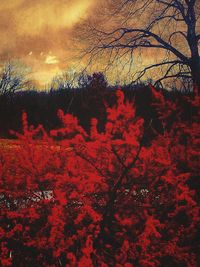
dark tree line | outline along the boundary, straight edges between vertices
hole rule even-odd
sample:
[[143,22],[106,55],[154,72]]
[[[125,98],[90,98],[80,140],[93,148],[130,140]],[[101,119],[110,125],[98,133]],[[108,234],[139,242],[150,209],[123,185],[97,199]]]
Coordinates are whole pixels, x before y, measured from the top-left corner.
[[[81,84],[79,88],[65,88],[61,87],[55,90],[53,88],[47,92],[30,90],[16,92],[12,97],[3,95],[0,96],[0,136],[5,138],[12,137],[9,133],[10,128],[11,129],[19,131],[21,128],[21,116],[23,111],[27,112],[30,124],[34,126],[41,124],[48,130],[59,126],[59,120],[57,116],[57,110],[61,109],[78,117],[80,123],[84,128],[85,130],[89,131],[91,119],[95,117],[99,120],[98,128],[101,132],[104,128],[106,115],[106,106],[115,104],[115,93],[116,87],[108,85],[107,81],[102,73],[95,73],[92,75],[87,77],[87,82]],[[125,98],[136,102],[138,115],[142,116],[145,119],[146,123],[152,123],[156,124],[156,119],[152,122],[150,122],[151,118],[156,116],[154,116],[155,111],[151,105],[151,95],[148,85],[142,84],[138,84],[137,86],[129,85],[121,87],[125,94]],[[183,97],[187,92],[174,91],[172,92],[165,90],[166,97],[174,99],[178,99],[184,103]],[[187,105],[185,111],[186,116],[188,116]],[[162,126],[156,125],[157,129]]]

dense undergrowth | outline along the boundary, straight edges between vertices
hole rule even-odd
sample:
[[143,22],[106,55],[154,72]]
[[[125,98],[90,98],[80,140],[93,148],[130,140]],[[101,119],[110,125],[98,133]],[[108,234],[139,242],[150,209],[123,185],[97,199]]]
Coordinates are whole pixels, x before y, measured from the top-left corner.
[[0,207],[1,217],[0,230],[1,252],[1,266],[13,266],[17,267],[28,266],[82,266],[89,267],[94,266],[179,267],[196,267],[199,261],[198,248],[199,205],[198,180],[199,154],[199,97],[183,96],[184,102],[164,97],[163,93],[150,86],[149,90],[152,111],[147,117],[141,116],[134,101],[125,100],[123,92],[119,89],[115,93],[112,104],[105,104],[104,126],[99,130],[98,119],[94,118],[89,122],[90,126],[88,130],[81,126],[77,118],[71,114],[66,114],[60,109],[56,112],[61,125],[48,132],[41,124],[37,127],[28,125],[26,112],[22,115],[23,129],[22,133],[11,131],[20,141],[20,145],[11,150],[1,149],[0,154]]

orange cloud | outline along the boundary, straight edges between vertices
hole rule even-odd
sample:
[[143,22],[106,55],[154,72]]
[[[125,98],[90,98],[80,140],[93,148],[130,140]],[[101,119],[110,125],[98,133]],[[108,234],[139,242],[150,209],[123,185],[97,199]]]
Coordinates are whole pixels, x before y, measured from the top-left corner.
[[0,0],[0,10],[1,14],[0,21],[0,61],[5,61],[9,59],[19,59],[21,60],[32,68],[32,77],[37,80],[41,84],[49,83],[53,76],[69,66],[72,63],[71,52],[73,45],[71,38],[74,27],[80,20],[87,17],[90,9],[94,4],[96,0],[42,0],[16,0],[14,1]]

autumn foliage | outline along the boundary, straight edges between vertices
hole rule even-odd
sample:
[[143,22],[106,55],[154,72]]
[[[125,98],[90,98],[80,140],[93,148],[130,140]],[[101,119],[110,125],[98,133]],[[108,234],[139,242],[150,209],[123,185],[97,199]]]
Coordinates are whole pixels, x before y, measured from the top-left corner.
[[[199,260],[198,256],[199,196],[197,190],[198,180],[199,152],[199,96],[192,98],[185,97],[184,102],[188,105],[189,119],[185,119],[181,104],[166,99],[161,92],[150,86],[152,94],[152,103],[163,130],[159,132],[154,129],[151,122],[145,123],[144,119],[137,116],[135,104],[125,100],[121,90],[116,90],[116,105],[107,108],[107,118],[104,131],[98,132],[98,119],[92,119],[89,134],[80,126],[77,118],[60,110],[57,114],[61,122],[61,127],[57,129],[52,129],[48,134],[40,124],[37,128],[29,126],[26,113],[22,114],[23,133],[11,132],[21,141],[11,149],[1,148],[0,155],[0,251],[1,266],[23,267],[28,266],[42,267],[71,266],[86,267],[97,266],[104,267],[108,266],[143,267],[196,267]],[[150,130],[153,137],[147,140]]]

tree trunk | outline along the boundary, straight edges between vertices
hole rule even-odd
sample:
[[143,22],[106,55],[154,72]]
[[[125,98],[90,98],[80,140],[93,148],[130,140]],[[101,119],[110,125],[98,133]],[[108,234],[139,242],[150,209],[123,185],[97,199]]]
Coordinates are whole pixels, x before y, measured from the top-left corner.
[[196,27],[196,22],[195,5],[195,1],[188,3],[188,11],[185,19],[187,24],[187,35],[188,43],[190,48],[191,56],[189,65],[190,67],[193,81],[193,85],[198,87],[198,94],[200,94],[200,57],[198,49],[198,41]]
[[200,96],[200,62],[199,58],[195,60],[194,59],[194,63],[193,61],[190,65],[192,77],[194,86],[196,85],[198,88],[198,93]]

